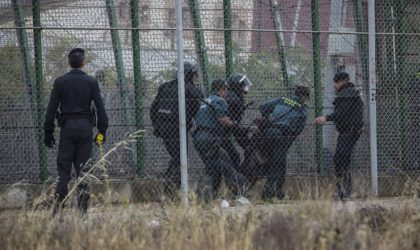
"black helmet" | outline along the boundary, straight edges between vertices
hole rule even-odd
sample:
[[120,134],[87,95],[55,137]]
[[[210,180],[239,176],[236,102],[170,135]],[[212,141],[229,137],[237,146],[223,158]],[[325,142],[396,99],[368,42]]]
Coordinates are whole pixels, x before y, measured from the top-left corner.
[[192,79],[195,74],[198,74],[198,68],[197,64],[191,63],[193,62],[185,61],[184,64],[184,74],[185,78],[190,79]]
[[228,84],[229,90],[231,90],[235,92],[236,93],[240,93],[241,88],[245,88],[245,92],[248,92],[251,86],[252,86],[252,82],[248,79],[246,75],[238,73],[233,73],[228,79]]

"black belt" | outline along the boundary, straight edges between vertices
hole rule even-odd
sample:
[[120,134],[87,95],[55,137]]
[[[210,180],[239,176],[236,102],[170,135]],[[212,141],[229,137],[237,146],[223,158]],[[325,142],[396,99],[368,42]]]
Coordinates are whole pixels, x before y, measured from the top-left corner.
[[84,114],[62,114],[61,116],[66,119],[91,119],[91,116],[93,115],[88,114],[90,115]]

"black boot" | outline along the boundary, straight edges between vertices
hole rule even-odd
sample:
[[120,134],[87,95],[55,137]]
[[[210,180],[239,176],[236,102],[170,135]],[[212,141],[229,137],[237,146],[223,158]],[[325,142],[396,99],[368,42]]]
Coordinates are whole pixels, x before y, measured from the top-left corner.
[[261,197],[263,201],[271,201],[274,196],[275,196],[275,192],[273,187],[271,186],[265,186]]
[[90,198],[90,194],[88,185],[85,183],[80,183],[78,187],[78,198],[77,196],[78,208],[79,212],[82,216],[86,215],[88,209],[88,205]]

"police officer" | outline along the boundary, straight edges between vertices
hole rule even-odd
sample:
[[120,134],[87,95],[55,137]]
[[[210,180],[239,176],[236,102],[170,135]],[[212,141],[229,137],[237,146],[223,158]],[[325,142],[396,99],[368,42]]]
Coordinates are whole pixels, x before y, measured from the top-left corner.
[[352,192],[352,183],[350,170],[351,156],[354,146],[361,135],[363,124],[363,102],[359,92],[351,82],[348,73],[344,72],[339,72],[334,77],[334,86],[337,96],[333,102],[334,108],[334,113],[324,116],[317,117],[315,120],[315,124],[322,125],[329,121],[333,121],[339,133],[337,141],[336,150],[334,157],[334,162],[337,181],[337,191],[335,195],[335,199],[342,199],[349,198]]
[[[165,147],[171,158],[168,169],[165,174],[165,178],[167,178],[165,186],[165,193],[172,198],[176,197],[181,184],[180,169],[180,151],[179,128],[178,97],[178,80],[174,78],[174,80],[164,83],[159,87],[157,95],[151,106],[150,115],[154,129],[154,134],[158,137],[162,138]],[[200,102],[204,96],[202,92],[195,84],[198,79],[198,69],[197,65],[190,62],[184,62],[184,69],[185,92],[186,104],[186,111],[187,133],[192,127],[193,121],[200,106]]]
[[[52,148],[55,143],[53,133],[55,128],[54,121],[59,107],[60,111],[58,121],[58,126],[60,126],[60,139],[58,149],[57,163],[58,181],[56,189],[56,202],[54,214],[63,203],[68,193],[68,185],[73,164],[78,178],[86,172],[86,163],[91,156],[92,148],[93,128],[96,118],[96,114],[92,112],[91,105],[93,100],[96,107],[98,120],[97,124],[98,132],[95,137],[95,142],[101,144],[106,141],[106,131],[108,127],[108,119],[101,96],[97,81],[82,71],[85,59],[85,53],[83,49],[79,48],[73,48],[68,55],[68,62],[72,69],[66,74],[56,79],[51,94],[46,114],[44,127],[45,131],[44,142],[48,148]],[[88,208],[89,194],[87,183],[84,181],[78,184],[78,208],[81,213],[86,213]]]
[[[198,112],[196,121],[197,128],[194,134],[194,144],[204,163],[206,172],[210,179],[210,191],[205,194],[206,182],[204,181],[200,182],[198,188],[199,194],[199,198],[206,199],[211,199],[218,190],[222,176],[224,176],[228,185],[237,197],[237,200],[243,204],[249,204],[248,200],[242,196],[248,185],[248,181],[232,167],[232,163],[230,158],[223,154],[222,146],[226,129],[237,126],[236,122],[231,119],[228,115],[229,113],[227,104],[224,98],[227,94],[228,88],[225,80],[219,79],[212,82],[211,93],[200,108]],[[202,197],[207,194],[209,197]],[[223,162],[221,157],[224,157]]]
[[262,195],[262,200],[271,200],[275,196],[282,200],[285,196],[282,189],[285,179],[287,152],[292,143],[303,130],[308,116],[308,111],[305,102],[309,100],[310,94],[309,88],[304,86],[296,86],[294,94],[289,97],[282,97],[267,101],[260,106],[260,111],[263,118],[259,121],[265,142],[265,154],[268,156],[267,163],[262,170],[263,174],[267,178]]
[[[245,95],[249,90],[253,83],[248,79],[246,75],[239,73],[233,73],[228,79],[228,92],[225,98],[228,105],[229,116],[236,124],[240,123],[243,117],[244,113],[246,109],[245,100]],[[245,149],[247,144],[247,135],[247,130],[242,127],[237,126],[230,129],[226,129],[224,144],[222,146],[231,158],[233,164],[236,169],[239,169],[240,159],[240,155],[234,146],[230,139],[232,135],[240,146]]]

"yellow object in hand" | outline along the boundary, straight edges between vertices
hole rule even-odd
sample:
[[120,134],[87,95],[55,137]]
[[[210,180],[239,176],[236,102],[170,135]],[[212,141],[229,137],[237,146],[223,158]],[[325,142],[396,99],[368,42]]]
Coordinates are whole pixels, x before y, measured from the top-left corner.
[[104,142],[104,135],[102,133],[98,133],[97,138],[96,136],[96,141],[98,145],[102,145]]

